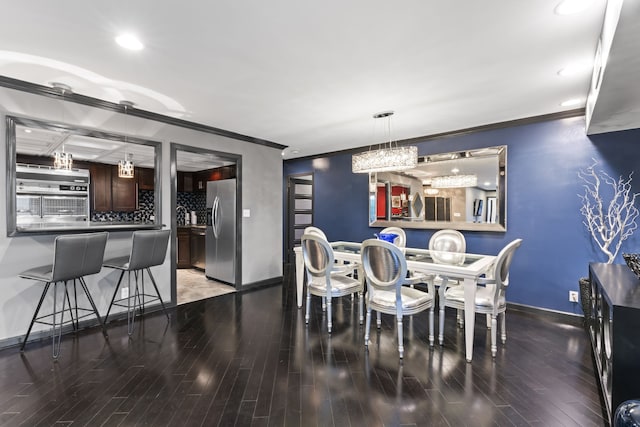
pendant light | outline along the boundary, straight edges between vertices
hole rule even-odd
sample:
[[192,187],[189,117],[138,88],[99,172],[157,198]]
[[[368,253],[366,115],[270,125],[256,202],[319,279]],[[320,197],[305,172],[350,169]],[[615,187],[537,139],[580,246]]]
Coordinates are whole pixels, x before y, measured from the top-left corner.
[[[54,169],[59,170],[68,171],[72,169],[72,154],[64,151],[64,139],[61,146],[62,150],[60,151],[55,151],[53,154],[54,161],[53,166]],[[60,92],[64,104],[64,97],[67,92],[71,94],[72,90],[71,87],[65,84],[61,83],[53,82],[51,84],[53,88]],[[62,120],[64,123],[64,106],[63,104],[62,111]],[[64,138],[66,139],[66,134]]]
[[407,170],[416,167],[418,158],[416,146],[402,146],[394,145],[391,139],[391,116],[395,113],[392,111],[386,111],[372,115],[374,119],[387,119],[388,143],[376,150],[370,150],[366,152],[352,155],[352,173],[364,173]]
[[[127,134],[125,134],[125,158],[119,161],[118,166],[118,178],[134,178],[134,165],[132,161],[133,154],[127,152]],[[124,108],[125,114],[126,117],[128,108],[134,107],[134,102],[124,100],[119,102]],[[128,131],[128,125],[127,127],[127,133]],[[125,121],[127,119],[125,116]]]

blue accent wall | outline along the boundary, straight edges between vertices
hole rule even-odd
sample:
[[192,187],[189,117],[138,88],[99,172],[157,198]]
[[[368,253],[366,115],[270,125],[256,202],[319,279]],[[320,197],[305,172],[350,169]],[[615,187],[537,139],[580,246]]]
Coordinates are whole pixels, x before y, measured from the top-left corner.
[[[417,143],[419,154],[423,155],[500,145],[508,145],[507,170],[507,233],[463,231],[467,242],[467,252],[497,254],[504,245],[516,238],[523,238],[523,243],[514,257],[507,296],[509,302],[582,315],[580,305],[568,302],[568,291],[578,289],[578,279],[588,275],[588,262],[605,262],[606,258],[595,245],[582,222],[581,207],[582,182],[578,177],[578,171],[590,165],[594,159],[598,160],[603,170],[615,177],[626,176],[640,165],[640,129],[590,136],[586,136],[584,117],[574,117],[449,137]],[[351,173],[351,154],[339,154],[311,159],[289,160],[284,162],[284,179],[291,174],[314,173],[314,224],[325,231],[329,240],[361,241],[373,236],[380,228],[368,226],[368,175]],[[426,247],[433,230],[406,229],[408,247]],[[640,231],[624,242],[621,252],[640,252]],[[633,192],[640,192],[640,173],[633,180]],[[615,263],[625,263],[619,255]]]

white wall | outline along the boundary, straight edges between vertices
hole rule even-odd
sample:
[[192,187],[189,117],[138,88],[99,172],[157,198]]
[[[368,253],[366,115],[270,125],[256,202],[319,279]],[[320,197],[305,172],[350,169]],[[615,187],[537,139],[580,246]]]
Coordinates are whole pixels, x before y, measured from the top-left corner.
[[[6,115],[26,117],[121,133],[162,142],[162,223],[169,227],[176,208],[170,206],[170,143],[175,143],[242,155],[242,208],[251,210],[251,217],[242,219],[242,285],[282,276],[282,158],[279,150],[260,145],[178,127],[103,110],[0,87],[0,136],[5,142],[0,153],[0,166],[6,170]],[[52,263],[54,235],[7,237],[6,222],[6,173],[0,173],[0,211],[3,215],[0,221],[0,318],[0,341],[24,335],[44,286],[36,282],[18,278],[20,272],[33,267]],[[117,278],[116,272],[105,269],[100,273],[86,279],[101,314],[105,315]],[[131,232],[110,232],[105,257],[127,254]],[[153,271],[164,300],[170,300],[170,264],[168,251],[166,263]],[[45,326],[35,326],[34,331],[49,328]]]

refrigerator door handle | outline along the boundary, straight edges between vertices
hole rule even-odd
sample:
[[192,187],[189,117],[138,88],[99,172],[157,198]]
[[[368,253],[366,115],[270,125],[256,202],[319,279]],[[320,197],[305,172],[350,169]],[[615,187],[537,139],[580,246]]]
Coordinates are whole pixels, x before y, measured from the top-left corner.
[[213,203],[212,223],[212,227],[214,235],[216,239],[219,237],[220,226],[219,221],[219,198],[220,197],[216,196]]

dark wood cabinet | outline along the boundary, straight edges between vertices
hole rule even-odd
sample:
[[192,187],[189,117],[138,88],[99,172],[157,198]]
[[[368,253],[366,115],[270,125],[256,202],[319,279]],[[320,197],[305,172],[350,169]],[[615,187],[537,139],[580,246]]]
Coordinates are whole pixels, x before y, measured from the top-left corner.
[[194,188],[194,174],[191,172],[177,172],[177,192],[193,192]]
[[91,207],[91,211],[98,211],[102,212],[111,210],[112,205],[111,184],[111,177],[112,169],[111,165],[93,163],[89,168],[90,172]]
[[118,177],[118,166],[113,166],[111,171],[112,177],[111,185],[112,205],[112,211],[124,212],[135,211],[137,208],[137,200],[138,196],[137,191],[137,183],[135,178],[122,178]]
[[179,227],[177,231],[177,268],[191,268],[191,257],[190,250],[191,244],[190,240],[191,236],[191,232],[190,228],[186,227]]
[[597,372],[609,420],[612,426],[616,408],[623,402],[630,399],[637,399],[640,395],[640,334],[640,295],[638,291],[640,281],[625,264],[611,264],[591,263],[589,269],[591,285],[591,316],[587,319]]
[[206,245],[205,241],[206,237],[206,232],[204,228],[200,227],[193,227],[191,230],[191,266],[197,268],[204,270],[206,261]]
[[207,183],[208,179],[208,171],[202,171],[194,173],[193,179],[194,177],[193,191],[202,193],[206,192]]
[[118,178],[117,166],[104,164],[95,163],[90,165],[91,182],[90,186],[91,190],[91,210],[100,212],[113,211],[123,211],[121,212],[133,211],[137,209],[137,184],[135,178]]
[[135,172],[139,190],[144,190],[153,191],[155,187],[155,170],[148,168],[136,168]]
[[218,180],[236,178],[236,165],[230,165],[223,167],[196,172],[194,174],[194,192],[206,192],[207,184],[208,181],[214,181]]

